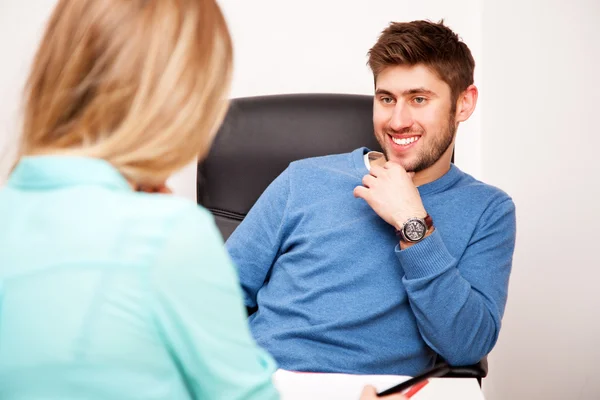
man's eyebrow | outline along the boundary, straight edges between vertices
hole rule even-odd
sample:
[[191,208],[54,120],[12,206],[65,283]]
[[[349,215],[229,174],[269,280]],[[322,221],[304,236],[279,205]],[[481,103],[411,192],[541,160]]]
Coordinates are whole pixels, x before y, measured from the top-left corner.
[[[418,88],[407,89],[401,93],[402,96],[406,96],[418,94],[427,95],[431,97],[438,97],[438,95],[434,92],[428,89],[426,89],[422,87],[418,87]],[[392,97],[396,97],[393,93],[385,89],[378,88],[375,93],[377,95],[386,95]]]
[[395,97],[395,95],[391,93],[391,92],[384,89],[377,89],[375,93],[377,95],[386,95],[391,97]]
[[422,88],[424,87],[420,87],[418,88],[414,88],[406,90],[402,93],[403,96],[410,95],[418,94],[422,94],[427,95],[433,97],[437,97],[438,95],[434,92],[428,89]]

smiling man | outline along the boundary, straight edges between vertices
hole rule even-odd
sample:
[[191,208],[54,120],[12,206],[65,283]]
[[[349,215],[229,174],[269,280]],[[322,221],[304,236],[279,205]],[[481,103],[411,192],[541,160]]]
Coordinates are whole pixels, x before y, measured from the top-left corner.
[[361,148],[349,153],[294,162],[271,184],[226,244],[238,268],[247,307],[258,309],[250,318],[251,331],[259,344],[268,349],[284,370],[415,375],[432,366],[439,355],[455,366],[475,363],[491,351],[497,340],[504,311],[515,240],[515,208],[510,196],[473,178],[450,163],[458,124],[468,119],[476,107],[478,92],[473,83],[474,60],[467,46],[442,22],[415,21],[408,23],[391,23],[369,52],[369,65],[374,73],[375,91],[373,110],[374,131],[384,154]]

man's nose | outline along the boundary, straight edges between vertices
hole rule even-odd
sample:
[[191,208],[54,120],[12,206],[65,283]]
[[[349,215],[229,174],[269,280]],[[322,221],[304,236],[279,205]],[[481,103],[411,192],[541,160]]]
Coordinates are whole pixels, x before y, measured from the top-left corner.
[[405,129],[410,128],[413,124],[413,120],[409,108],[404,104],[398,103],[395,107],[392,113],[391,117],[389,121],[389,128],[394,131],[401,131]]

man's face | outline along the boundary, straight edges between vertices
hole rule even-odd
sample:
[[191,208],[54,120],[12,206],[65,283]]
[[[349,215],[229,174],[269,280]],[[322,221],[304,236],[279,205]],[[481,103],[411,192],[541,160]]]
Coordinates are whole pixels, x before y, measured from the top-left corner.
[[450,87],[424,65],[414,66],[392,66],[381,71],[377,78],[373,112],[374,131],[388,161],[396,162],[404,167],[407,171],[420,172],[434,165],[449,149],[453,141],[456,128],[454,109],[452,105]]

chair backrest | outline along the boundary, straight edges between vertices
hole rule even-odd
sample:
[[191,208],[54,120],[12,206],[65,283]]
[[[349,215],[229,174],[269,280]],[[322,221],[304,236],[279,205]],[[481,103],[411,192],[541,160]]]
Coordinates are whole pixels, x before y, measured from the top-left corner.
[[339,94],[287,94],[234,99],[209,155],[198,167],[197,182],[197,201],[212,212],[224,239],[228,238],[269,184],[293,161],[309,157],[348,152],[363,146],[379,151],[380,147],[374,136],[372,118],[373,97],[365,95]]

